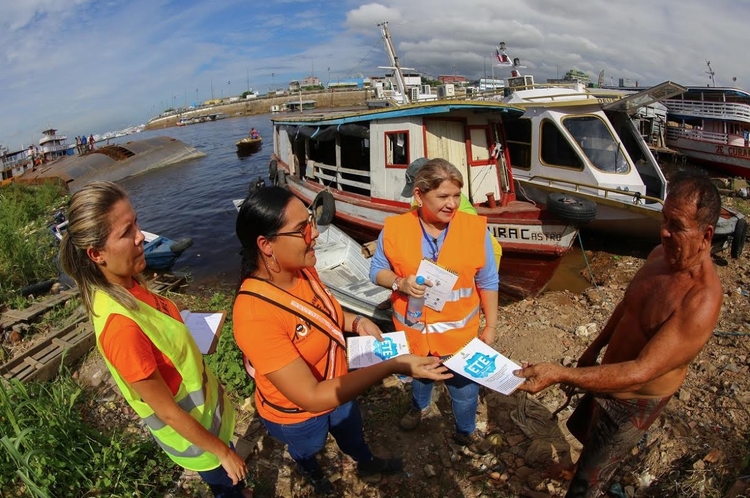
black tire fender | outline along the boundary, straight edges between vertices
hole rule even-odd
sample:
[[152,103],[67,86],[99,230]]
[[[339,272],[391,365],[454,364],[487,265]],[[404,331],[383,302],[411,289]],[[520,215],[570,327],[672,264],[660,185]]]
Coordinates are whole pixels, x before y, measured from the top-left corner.
[[276,179],[278,168],[278,163],[276,159],[271,159],[269,163],[269,177],[272,181]]
[[287,182],[286,177],[286,171],[282,169],[278,169],[275,176],[274,181],[274,185],[277,186],[282,187],[286,187]]
[[739,258],[743,251],[747,236],[748,230],[748,224],[746,219],[742,218],[737,220],[732,239],[731,252],[732,258]]
[[591,222],[596,218],[597,206],[595,202],[582,198],[566,194],[554,192],[549,194],[548,198],[547,207],[549,211],[563,221],[573,224],[579,225]]
[[335,215],[335,201],[333,195],[327,191],[321,191],[315,197],[311,205],[311,210],[318,225],[328,225],[333,222]]

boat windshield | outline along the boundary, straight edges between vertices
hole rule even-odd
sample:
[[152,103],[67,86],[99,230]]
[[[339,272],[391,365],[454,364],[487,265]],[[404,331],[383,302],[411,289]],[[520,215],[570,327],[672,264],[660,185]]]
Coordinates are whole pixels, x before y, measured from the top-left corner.
[[576,141],[593,166],[602,171],[612,173],[628,173],[629,165],[617,142],[603,120],[596,116],[580,116],[578,117],[568,117],[563,120],[563,124]]

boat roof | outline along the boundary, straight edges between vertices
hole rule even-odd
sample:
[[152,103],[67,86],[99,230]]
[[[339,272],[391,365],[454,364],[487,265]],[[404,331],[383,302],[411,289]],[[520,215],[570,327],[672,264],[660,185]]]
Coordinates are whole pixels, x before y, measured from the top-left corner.
[[714,87],[692,86],[688,86],[685,93],[720,93],[744,97],[750,97],[750,93],[742,89],[734,87]]
[[279,125],[290,125],[304,123],[315,123],[321,125],[336,125],[368,121],[375,119],[389,119],[423,115],[438,114],[461,110],[471,110],[479,112],[499,112],[504,113],[511,117],[518,117],[525,113],[523,109],[498,102],[478,101],[432,101],[371,110],[353,111],[336,111],[318,114],[296,115],[291,120],[289,116],[281,116],[277,118],[271,118],[272,122]]

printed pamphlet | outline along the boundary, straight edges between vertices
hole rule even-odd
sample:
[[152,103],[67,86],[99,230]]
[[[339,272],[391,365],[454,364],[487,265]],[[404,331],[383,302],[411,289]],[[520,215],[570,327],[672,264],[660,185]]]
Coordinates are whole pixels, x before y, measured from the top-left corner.
[[348,364],[350,369],[357,369],[373,365],[397,356],[410,353],[405,333],[401,331],[396,332],[382,333],[383,340],[382,342],[371,336],[356,336],[347,338],[347,356]]
[[521,367],[477,338],[473,338],[470,342],[455,354],[442,363],[453,371],[478,383],[479,384],[506,395],[510,394],[526,379],[515,376],[512,371],[522,368]]

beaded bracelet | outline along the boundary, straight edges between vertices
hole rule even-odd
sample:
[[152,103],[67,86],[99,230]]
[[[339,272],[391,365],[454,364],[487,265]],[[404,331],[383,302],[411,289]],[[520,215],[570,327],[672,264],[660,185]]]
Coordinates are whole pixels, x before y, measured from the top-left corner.
[[354,333],[358,333],[358,327],[359,323],[364,317],[361,315],[357,315],[352,322],[351,331]]

